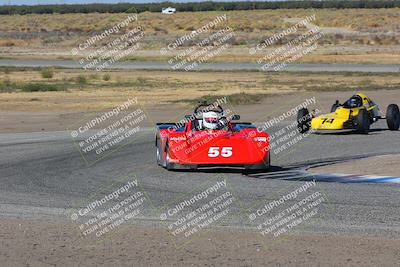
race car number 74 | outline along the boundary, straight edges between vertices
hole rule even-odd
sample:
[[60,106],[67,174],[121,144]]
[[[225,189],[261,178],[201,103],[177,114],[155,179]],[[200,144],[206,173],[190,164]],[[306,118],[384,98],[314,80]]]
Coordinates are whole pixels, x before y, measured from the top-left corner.
[[232,151],[232,147],[221,147],[223,148],[217,147],[210,147],[208,152],[208,156],[211,158],[214,158],[219,156],[220,154],[223,157],[231,157],[233,152]]

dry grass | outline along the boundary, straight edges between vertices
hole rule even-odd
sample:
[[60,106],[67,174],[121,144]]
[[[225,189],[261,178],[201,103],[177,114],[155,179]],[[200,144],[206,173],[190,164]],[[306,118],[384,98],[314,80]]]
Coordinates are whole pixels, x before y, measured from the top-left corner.
[[[146,33],[145,37],[141,42],[141,50],[131,56],[129,60],[142,60],[165,61],[169,59],[160,55],[159,49],[179,37],[199,28],[220,15],[227,14],[228,21],[218,24],[212,31],[216,31],[229,25],[235,32],[235,38],[231,40],[233,47],[211,60],[217,62],[255,62],[258,57],[249,55],[248,48],[270,36],[291,26],[297,18],[304,18],[315,13],[316,19],[315,24],[327,31],[325,37],[319,41],[319,49],[311,55],[306,55],[297,62],[350,63],[382,63],[395,64],[399,62],[400,56],[400,8],[393,9],[346,9],[342,10],[330,9],[263,10],[239,11],[183,12],[168,16],[157,13],[142,13],[138,15],[139,21],[130,25],[126,30],[131,29],[140,24]],[[6,35],[0,40],[0,57],[21,57],[40,58],[44,55],[48,58],[71,58],[70,49],[85,41],[95,32],[99,33],[124,20],[129,14],[76,14],[26,15],[0,16],[0,31]],[[104,45],[111,40],[106,38],[96,45],[100,46]],[[387,50],[388,46],[394,47],[391,51]],[[367,47],[376,49],[372,51]]]
[[183,72],[156,71],[108,72],[110,80],[105,82],[102,78],[105,73],[87,73],[85,77],[88,83],[78,86],[74,82],[81,74],[81,70],[55,70],[54,77],[50,80],[42,78],[40,71],[19,71],[13,70],[6,74],[1,73],[2,78],[17,83],[31,83],[62,84],[66,85],[66,91],[52,92],[20,92],[0,93],[0,111],[65,111],[70,112],[103,110],[114,107],[128,98],[136,96],[144,106],[154,106],[173,103],[184,106],[195,100],[210,96],[229,96],[239,103],[253,101],[255,96],[260,98],[278,94],[286,94],[298,92],[323,91],[358,91],[386,89],[400,89],[400,77],[396,74],[350,74],[334,73],[330,74],[312,73],[273,73],[251,72]]
[[[183,12],[168,16],[157,13],[151,13],[147,12],[139,14],[139,24],[145,28],[146,32],[153,33],[161,32],[176,33],[182,33],[189,32],[202,26],[219,15],[227,14],[228,18],[228,23],[234,30],[239,32],[243,31],[256,32],[276,30],[283,29],[290,25],[284,20],[290,18],[302,18],[315,13],[317,18],[316,24],[322,27],[335,27],[349,29],[357,31],[368,32],[374,29],[375,31],[386,32],[392,31],[397,32],[400,30],[400,8],[393,8],[391,9],[318,9],[314,10],[306,9],[287,10],[283,9],[277,10],[226,11],[194,12]],[[6,32],[12,31],[25,32],[65,31],[86,32],[90,32],[103,30],[125,19],[129,15],[125,13],[115,14],[106,14],[92,13],[90,14],[49,14],[37,15],[33,14],[27,15],[0,16],[0,30]],[[216,29],[224,27],[226,25],[217,25]]]

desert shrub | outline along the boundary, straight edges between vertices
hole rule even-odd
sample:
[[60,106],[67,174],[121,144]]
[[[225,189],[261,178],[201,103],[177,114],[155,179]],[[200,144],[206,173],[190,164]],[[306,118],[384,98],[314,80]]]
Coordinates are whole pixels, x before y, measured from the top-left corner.
[[37,92],[54,91],[58,91],[62,89],[57,86],[58,85],[51,84],[33,83],[26,83],[28,84],[23,84],[17,87],[20,87],[22,91],[27,92]]
[[98,74],[90,74],[89,78],[92,80],[97,80],[99,78]]
[[80,86],[87,84],[87,80],[86,76],[82,75],[80,75],[75,78],[75,82],[79,85],[82,85]]
[[4,79],[4,80],[0,82],[0,92],[8,92],[12,91],[12,90],[14,86],[14,84],[9,80],[11,79],[8,78]]
[[[230,104],[237,105],[254,104],[258,103],[264,98],[268,96],[268,94],[264,94],[260,93],[256,94],[250,94],[243,92],[239,92],[241,93],[232,94],[227,96],[227,99]],[[207,95],[198,98],[192,99],[185,99],[173,101],[174,102],[184,102],[189,103],[196,104],[200,102],[205,101],[209,103],[213,103],[222,97],[223,96],[217,95]]]
[[54,74],[54,70],[52,68],[49,68],[41,70],[41,74],[42,78],[50,79],[53,78]]

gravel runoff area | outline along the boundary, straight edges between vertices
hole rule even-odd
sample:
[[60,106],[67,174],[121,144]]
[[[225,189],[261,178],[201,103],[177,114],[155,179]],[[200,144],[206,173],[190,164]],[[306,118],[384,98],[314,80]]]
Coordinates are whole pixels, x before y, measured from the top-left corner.
[[164,266],[393,266],[398,265],[400,240],[366,238],[362,237],[323,235],[292,235],[276,240],[260,240],[260,236],[256,233],[228,230],[206,232],[180,249],[176,248],[165,230],[156,228],[146,228],[128,225],[123,227],[111,237],[83,241],[77,232],[75,225],[54,222],[1,218],[0,223],[0,258],[3,266]]

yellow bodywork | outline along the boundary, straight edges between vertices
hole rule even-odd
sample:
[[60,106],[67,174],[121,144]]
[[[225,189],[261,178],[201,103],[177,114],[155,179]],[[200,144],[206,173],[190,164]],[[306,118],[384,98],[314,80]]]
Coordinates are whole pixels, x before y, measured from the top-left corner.
[[[363,94],[359,93],[358,95],[361,97],[363,102],[361,107],[353,108],[345,108],[341,106],[337,108],[335,112],[330,113],[322,115],[312,118],[311,125],[312,130],[336,130],[349,129],[349,127],[345,127],[343,124],[353,118],[356,119],[360,110],[365,108],[369,113],[378,106],[370,104],[374,102],[372,102]],[[350,115],[351,112],[351,117]]]
[[[344,129],[344,128],[343,124],[349,120],[350,110],[350,109],[346,109],[341,107],[337,107],[339,108],[336,111],[332,113],[326,114],[313,118],[311,122],[311,128],[315,130],[339,130]],[[353,110],[358,114],[359,107],[355,109],[351,109],[352,110]]]

